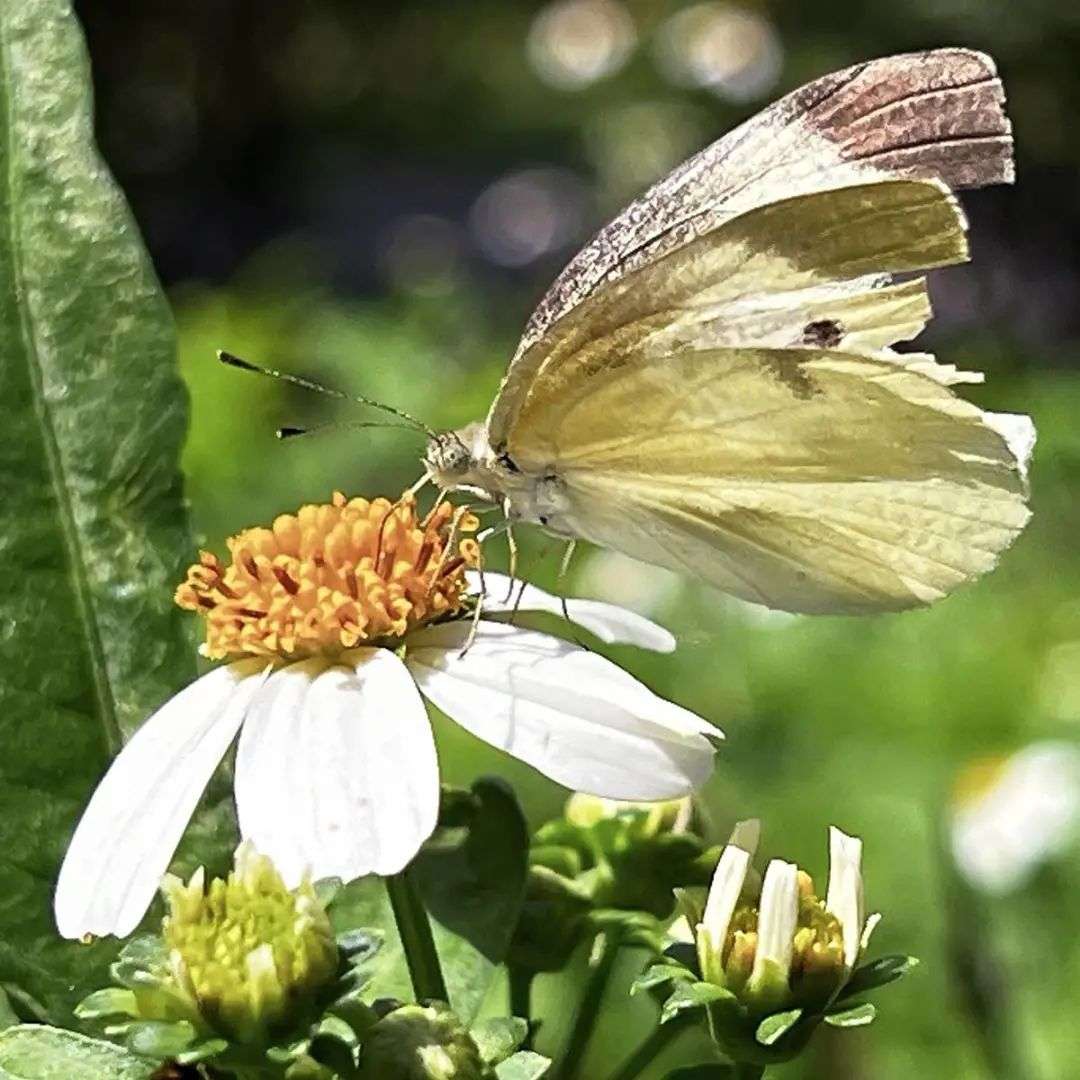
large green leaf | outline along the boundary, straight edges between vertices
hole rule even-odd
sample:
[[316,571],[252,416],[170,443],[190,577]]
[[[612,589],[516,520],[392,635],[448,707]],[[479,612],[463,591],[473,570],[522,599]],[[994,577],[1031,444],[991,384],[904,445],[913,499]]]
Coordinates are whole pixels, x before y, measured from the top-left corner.
[[[432,930],[452,1007],[466,1024],[476,1016],[498,963],[505,957],[522,904],[527,866],[528,832],[521,810],[511,790],[499,780],[481,779],[473,786],[471,805],[454,811],[460,819],[453,828],[442,828],[412,864],[426,905],[432,917]],[[330,910],[337,929],[376,928],[384,934],[384,943],[371,962],[374,973],[364,992],[372,998],[389,997],[413,1001],[412,989],[391,904],[381,878],[366,878],[344,887]]]
[[0,1035],[0,1080],[150,1080],[154,1066],[115,1045],[67,1031],[45,1026],[26,1025],[8,1029]]
[[62,1020],[70,1003],[87,991],[112,947],[60,943],[51,924],[50,893],[68,836],[110,754],[143,718],[192,674],[193,656],[170,594],[192,545],[182,501],[177,459],[185,424],[185,398],[176,373],[171,317],[126,204],[94,148],[89,71],[82,36],[67,0],[4,0],[0,5],[0,402],[0,489],[4,500],[0,534],[0,949],[0,978],[25,988]]

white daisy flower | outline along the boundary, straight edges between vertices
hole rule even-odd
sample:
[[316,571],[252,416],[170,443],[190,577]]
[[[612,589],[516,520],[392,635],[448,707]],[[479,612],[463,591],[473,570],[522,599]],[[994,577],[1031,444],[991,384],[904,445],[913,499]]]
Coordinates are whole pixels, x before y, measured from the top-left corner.
[[[454,540],[476,528],[476,520],[444,503],[422,520],[413,500],[335,498],[276,519],[271,529],[250,529],[229,540],[229,566],[206,553],[177,592],[177,602],[206,616],[205,656],[228,661],[192,683],[154,713],[120,753],[97,788],[76,830],[59,876],[54,905],[59,931],[68,938],[131,933],[144,915],[208,781],[236,740],[234,791],[241,836],[273,860],[289,888],[312,878],[395,874],[407,864],[436,826],[440,775],[424,697],[473,734],[519,758],[562,785],[608,798],[657,801],[687,794],[711,775],[716,729],[692,713],[661,698],[610,661],[569,641],[511,624],[510,581],[501,575],[485,574],[487,593],[473,640],[469,592],[478,586],[475,539]],[[662,652],[675,648],[671,634],[639,615],[599,601],[570,600],[569,617],[607,643],[630,643]],[[561,600],[533,586],[524,586],[517,610],[561,612]]]
[[969,764],[957,778],[950,822],[950,838],[954,861],[965,878],[977,888],[993,894],[1003,894],[1023,885],[1041,864],[1062,854],[1080,833],[1080,747],[1056,740],[1031,744],[1009,757],[980,759]]

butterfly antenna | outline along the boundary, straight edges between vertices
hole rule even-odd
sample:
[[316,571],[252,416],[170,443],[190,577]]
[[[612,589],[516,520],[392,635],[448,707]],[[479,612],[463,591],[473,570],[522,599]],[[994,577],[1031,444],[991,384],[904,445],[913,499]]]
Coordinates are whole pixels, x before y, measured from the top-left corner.
[[[351,395],[303,376],[281,371],[252,363],[224,350],[218,350],[217,355],[219,361],[239,369],[293,384],[309,391],[374,408],[396,417],[413,430],[421,432],[430,437],[436,437],[434,430],[405,411],[361,395]],[[290,435],[278,435],[283,438],[302,433],[302,429],[282,428]]]
[[374,428],[404,430],[411,432],[417,430],[410,425],[387,422],[363,421],[334,421],[310,427],[286,426],[279,427],[275,433],[278,439],[285,440],[308,435],[316,435],[343,428],[354,429],[370,429]]

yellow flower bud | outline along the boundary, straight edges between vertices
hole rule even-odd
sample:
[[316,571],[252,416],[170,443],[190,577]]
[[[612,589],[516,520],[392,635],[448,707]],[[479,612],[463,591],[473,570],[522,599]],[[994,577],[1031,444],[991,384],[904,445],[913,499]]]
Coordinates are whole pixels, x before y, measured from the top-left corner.
[[308,880],[290,892],[270,861],[245,843],[236,851],[234,871],[225,880],[214,879],[207,888],[201,867],[187,883],[168,875],[161,888],[170,912],[163,922],[162,934],[168,949],[171,974],[181,991],[191,998],[201,1018],[217,1032],[241,1043],[263,1043],[268,1031],[310,1003],[314,995],[336,976],[338,953],[329,920]]

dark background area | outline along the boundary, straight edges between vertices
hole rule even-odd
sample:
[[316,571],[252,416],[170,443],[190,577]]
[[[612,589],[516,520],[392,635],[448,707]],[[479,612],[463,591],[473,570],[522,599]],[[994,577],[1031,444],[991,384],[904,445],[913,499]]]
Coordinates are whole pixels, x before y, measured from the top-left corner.
[[[861,4],[841,3],[748,5],[771,23],[784,54],[776,76],[747,101],[732,101],[707,89],[672,85],[649,47],[672,14],[691,5],[655,0],[620,5],[633,19],[638,45],[618,71],[571,91],[542,79],[523,48],[541,5],[516,2],[370,4],[328,0],[304,3],[125,3],[97,0],[77,5],[94,59],[101,146],[126,191],[166,285],[190,279],[225,282],[254,251],[282,235],[300,233],[313,243],[323,277],[347,295],[377,294],[386,287],[379,251],[397,218],[435,214],[461,226],[489,183],[528,163],[568,167],[586,184],[585,205],[563,243],[508,275],[466,244],[465,261],[478,280],[514,292],[513,315],[520,319],[569,252],[616,204],[594,188],[597,148],[590,145],[599,114],[634,103],[653,103],[689,118],[705,143],[779,93],[825,71],[883,53],[955,43],[986,49],[996,57],[1009,89],[1021,183],[1014,191],[980,193],[967,201],[974,217],[980,282],[994,302],[979,307],[979,323],[1049,349],[1042,362],[1060,361],[1052,346],[1078,330],[1076,242],[1080,221],[1075,128],[1080,110],[1080,15],[1072,5],[1047,0],[1019,5],[996,0]],[[650,118],[642,114],[640,138],[649,138]],[[963,318],[960,302],[941,316]]]
[[[961,813],[985,811],[986,783],[1028,748],[1050,745],[1074,763],[1080,729],[1080,378],[1080,170],[1080,6],[1048,0],[909,0],[887,3],[690,3],[668,0],[366,4],[332,0],[286,3],[87,0],[79,4],[94,68],[101,147],[129,198],[177,314],[181,366],[192,396],[192,426],[184,461],[194,516],[208,546],[220,548],[226,534],[340,489],[356,494],[397,493],[417,476],[420,447],[399,433],[338,431],[279,445],[274,427],[357,416],[280,385],[216,366],[217,346],[396,403],[436,425],[465,423],[484,412],[531,306],[577,245],[640,189],[771,99],[813,77],[874,55],[958,43],[992,52],[1006,82],[1016,135],[1018,184],[963,196],[972,219],[973,264],[934,274],[931,290],[938,316],[922,340],[944,362],[988,371],[988,386],[969,388],[979,404],[1033,413],[1041,435],[1033,470],[1035,520],[994,574],[927,611],[867,620],[781,617],[594,551],[577,560],[573,588],[633,603],[681,636],[674,657],[618,656],[661,693],[706,715],[728,734],[715,777],[702,797],[721,835],[735,817],[762,815],[766,848],[823,875],[828,822],[865,837],[869,906],[885,912],[876,950],[919,954],[921,970],[886,998],[873,1028],[820,1040],[814,1056],[780,1073],[814,1080],[982,1080],[1066,1080],[1077,1076],[1075,1018],[1080,1007],[1079,868],[1075,827],[1080,779],[1063,765],[1057,810],[1040,803],[1052,781],[1039,773],[996,801],[1012,846],[990,824],[985,844],[1020,867],[1007,888],[961,875],[952,853]],[[557,811],[566,793],[437,719],[443,773],[456,782],[494,771],[513,779],[534,822]],[[627,998],[617,984],[593,1051],[596,1074],[650,1022],[651,1002]],[[546,1038],[555,1042],[581,973],[579,966],[540,985]],[[526,537],[526,573],[553,583],[555,559],[538,537]],[[693,1045],[681,1043],[667,1061],[693,1060]]]

